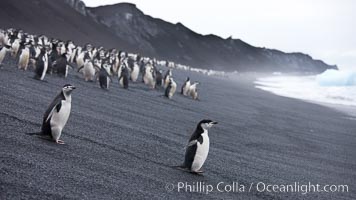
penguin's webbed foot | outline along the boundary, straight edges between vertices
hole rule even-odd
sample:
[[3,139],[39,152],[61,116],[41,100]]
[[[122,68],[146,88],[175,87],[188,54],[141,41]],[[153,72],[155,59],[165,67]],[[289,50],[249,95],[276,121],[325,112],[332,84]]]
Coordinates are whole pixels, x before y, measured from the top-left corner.
[[182,166],[174,166],[175,168],[186,172],[190,172],[190,169],[188,167]]
[[54,141],[58,144],[65,144],[64,141],[60,140]]
[[191,174],[197,175],[201,175],[202,176],[203,175],[203,171],[201,170],[197,170],[199,171],[190,171]]

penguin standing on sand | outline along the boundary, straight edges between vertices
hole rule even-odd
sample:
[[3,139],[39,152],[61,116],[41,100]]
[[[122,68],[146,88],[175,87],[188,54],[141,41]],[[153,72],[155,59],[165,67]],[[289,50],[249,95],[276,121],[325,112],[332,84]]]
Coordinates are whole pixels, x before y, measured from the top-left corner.
[[75,52],[76,52],[73,60],[76,62],[77,68],[79,68],[83,66],[85,62],[84,60],[85,52],[82,48],[82,47],[79,46],[77,47]]
[[169,80],[168,86],[167,87],[165,91],[165,96],[170,99],[172,98],[176,90],[177,85],[173,79],[172,76]]
[[70,62],[73,60],[73,59],[75,55],[74,50],[76,46],[74,45],[73,41],[69,40],[68,40],[65,45],[67,56],[68,54],[67,61]]
[[38,80],[43,80],[46,74],[48,67],[48,56],[45,48],[42,48],[40,54],[37,58],[36,63],[35,77],[34,78]]
[[67,53],[64,53],[56,59],[53,63],[53,67],[55,72],[60,76],[64,76],[66,78],[68,74],[69,67],[74,68],[68,63],[67,58]]
[[4,46],[3,45],[8,43],[8,39],[7,34],[3,31],[5,30],[0,29],[0,46]]
[[145,72],[143,78],[144,83],[150,87],[150,88],[154,89],[156,84],[155,79],[154,67],[149,63],[145,66]]
[[128,89],[129,79],[129,71],[126,65],[123,65],[121,69],[121,73],[119,79],[119,83],[123,88]]
[[127,67],[128,66],[127,59],[123,57],[120,58],[119,66],[117,70],[118,70],[117,73],[118,79],[120,79],[123,67]]
[[58,144],[64,144],[64,143],[60,138],[62,131],[68,120],[70,115],[71,109],[71,95],[72,91],[76,88],[73,85],[67,84],[65,85],[64,85],[61,92],[55,98],[47,109],[43,117],[43,121],[40,133],[30,133],[30,135],[37,134],[45,136],[49,136],[52,140]]
[[206,119],[199,122],[195,131],[192,135],[186,148],[185,157],[185,159],[183,165],[179,167],[180,169],[187,170],[192,173],[199,174],[203,172],[201,168],[205,162],[209,152],[210,140],[209,141],[208,130],[214,125],[218,123],[211,120]]
[[135,62],[134,61],[130,67],[131,71],[130,78],[133,82],[136,82],[137,81],[140,69],[137,63]]
[[12,45],[12,50],[11,55],[14,57],[12,58],[16,58],[19,50],[20,48],[20,41],[21,43],[20,39],[14,39],[16,40],[12,43],[11,47]]
[[146,71],[146,65],[143,59],[141,59],[141,61],[139,63],[140,68],[140,72],[142,75],[142,82],[144,83],[145,82],[144,79]]
[[185,96],[187,96],[189,91],[190,85],[191,87],[190,79],[188,76],[187,78],[183,85],[181,89],[181,94]]
[[106,61],[100,69],[98,73],[99,73],[99,83],[101,88],[104,89],[109,89],[109,85],[111,80],[111,78],[106,68],[104,67],[108,65],[107,64]]
[[197,86],[199,83],[200,82],[195,82],[191,85],[190,86],[188,92],[188,96],[189,94],[192,98],[192,99],[196,100],[198,99],[198,95]]
[[83,66],[78,68],[78,72],[82,71],[85,81],[92,81],[94,80],[96,71],[92,61],[90,57],[90,54],[87,52],[85,55],[84,60],[84,64]]
[[169,83],[169,81],[172,76],[172,71],[170,68],[166,73],[164,77],[164,88],[168,88],[167,87]]
[[30,54],[30,46],[29,44],[21,43],[20,48],[21,46],[20,51],[20,53],[18,65],[18,68],[23,70],[27,70],[28,64],[29,64]]
[[158,86],[162,86],[162,81],[163,79],[162,74],[162,70],[160,69],[161,70],[156,70],[156,85]]
[[0,45],[0,66],[2,66],[2,63],[6,55],[6,53],[10,51],[11,46],[9,45],[5,45],[1,47]]
[[[51,73],[52,75],[52,72],[56,70],[54,66],[57,61],[58,64],[58,59],[61,59],[60,52],[57,50],[61,49],[58,47],[59,43],[58,41],[53,39],[51,45],[52,43],[52,47],[51,50],[49,54],[49,63],[50,63],[48,71],[50,75]],[[58,65],[57,66],[58,68]]]

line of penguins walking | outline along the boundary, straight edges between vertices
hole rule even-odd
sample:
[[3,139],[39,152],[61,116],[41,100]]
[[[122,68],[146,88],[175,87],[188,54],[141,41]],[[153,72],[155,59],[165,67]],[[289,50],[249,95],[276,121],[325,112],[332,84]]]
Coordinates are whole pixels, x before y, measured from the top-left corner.
[[[112,76],[117,75],[119,84],[127,90],[130,81],[137,82],[141,73],[142,82],[152,88],[161,87],[165,87],[165,96],[171,99],[176,91],[177,85],[173,78],[172,69],[168,69],[163,77],[162,70],[158,70],[155,59],[145,58],[137,55],[115,50],[117,49],[106,50],[102,47],[97,48],[88,43],[85,47],[77,46],[71,41],[64,42],[56,39],[49,39],[43,35],[39,36],[27,34],[20,30],[9,29],[5,31],[0,29],[0,68],[7,53],[10,52],[12,58],[18,58],[18,68],[24,70],[31,66],[35,69],[35,79],[44,80],[46,74],[57,74],[63,77],[67,77],[69,68],[74,68],[71,64],[75,63],[77,71],[82,73],[85,81],[95,81],[99,79],[100,87],[104,89],[109,89],[110,82],[112,82]],[[47,139],[58,144],[65,144],[60,138],[63,130],[69,118],[71,111],[71,93],[76,87],[70,84],[66,84],[62,88],[60,92],[51,103],[43,115],[41,131],[33,133],[26,133],[29,135],[36,135],[43,139]],[[208,130],[218,122],[207,119],[198,122],[196,129],[189,139],[185,149],[185,155],[183,164],[178,166],[174,166],[174,168],[195,174],[200,174],[204,172],[201,169],[207,158],[209,150],[210,142]],[[190,96],[194,99],[198,99],[197,86],[198,82],[191,83],[188,76],[181,89],[181,94],[185,96]]]
[[[44,80],[47,74],[56,74],[65,78],[67,77],[70,69],[76,70],[82,74],[85,81],[99,81],[100,88],[108,89],[113,81],[112,77],[117,76],[119,85],[124,89],[128,89],[130,82],[142,82],[150,88],[164,88],[164,96],[171,99],[177,91],[177,84],[173,77],[172,70],[172,65],[167,61],[163,61],[168,69],[163,76],[163,69],[158,69],[158,60],[145,57],[139,55],[113,49],[108,50],[103,47],[93,47],[90,43],[83,46],[75,45],[73,41],[69,40],[65,42],[52,38],[50,39],[44,35],[33,35],[11,28],[6,30],[0,30],[0,67],[8,51],[13,59],[17,59],[18,68],[22,70],[26,70],[31,66],[34,70],[35,74],[34,78],[38,80]],[[198,91],[197,87],[200,82],[193,82],[193,84],[188,77],[182,85],[180,93],[185,96],[188,96],[195,100],[198,100]]]

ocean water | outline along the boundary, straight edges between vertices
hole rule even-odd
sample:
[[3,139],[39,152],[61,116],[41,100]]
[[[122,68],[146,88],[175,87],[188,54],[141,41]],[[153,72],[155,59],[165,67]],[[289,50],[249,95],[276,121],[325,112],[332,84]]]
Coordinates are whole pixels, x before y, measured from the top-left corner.
[[274,76],[259,78],[255,81],[255,87],[267,91],[271,92],[277,95],[304,100],[339,109],[355,116],[356,114],[356,71],[346,71],[328,70],[321,74],[312,76],[288,76],[278,73],[274,73]]

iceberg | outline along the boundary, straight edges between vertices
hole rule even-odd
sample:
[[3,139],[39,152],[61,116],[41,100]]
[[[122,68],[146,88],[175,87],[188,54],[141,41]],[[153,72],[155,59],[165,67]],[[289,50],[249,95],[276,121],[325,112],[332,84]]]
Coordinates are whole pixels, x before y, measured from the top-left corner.
[[323,73],[316,76],[316,80],[319,85],[322,86],[355,86],[356,84],[356,72],[354,71],[340,71],[332,69],[328,69],[330,70],[327,70]]

